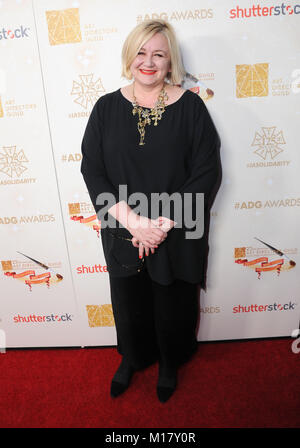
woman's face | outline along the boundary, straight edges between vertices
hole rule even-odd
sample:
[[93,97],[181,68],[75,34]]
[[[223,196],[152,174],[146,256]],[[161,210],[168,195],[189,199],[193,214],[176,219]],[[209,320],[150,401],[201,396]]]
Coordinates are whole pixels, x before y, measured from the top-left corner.
[[166,76],[170,70],[171,64],[168,42],[165,36],[161,33],[156,33],[153,37],[148,40],[142,47],[138,53],[130,67],[131,72],[136,82],[145,86],[155,86],[163,83]]

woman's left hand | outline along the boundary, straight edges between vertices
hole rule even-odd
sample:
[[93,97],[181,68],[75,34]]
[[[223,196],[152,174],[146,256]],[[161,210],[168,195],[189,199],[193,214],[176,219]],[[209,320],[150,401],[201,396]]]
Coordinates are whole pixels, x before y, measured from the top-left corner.
[[[177,223],[165,217],[159,217],[155,220],[151,220],[158,225],[156,226],[167,232],[173,228],[176,224]],[[149,254],[149,248],[144,246],[143,244],[139,242],[137,238],[133,237],[132,242],[133,246],[139,249],[139,257],[143,259],[144,252],[145,250],[145,255],[148,256]],[[152,254],[154,254],[155,250],[154,248],[150,248]]]
[[[131,241],[132,241],[133,246],[139,249],[139,257],[142,258],[143,258],[144,250],[147,257],[149,254],[149,248],[144,246],[142,243],[137,240],[137,238],[133,237]],[[152,254],[154,254],[155,250],[154,248],[150,248]],[[158,247],[157,245],[156,247]]]

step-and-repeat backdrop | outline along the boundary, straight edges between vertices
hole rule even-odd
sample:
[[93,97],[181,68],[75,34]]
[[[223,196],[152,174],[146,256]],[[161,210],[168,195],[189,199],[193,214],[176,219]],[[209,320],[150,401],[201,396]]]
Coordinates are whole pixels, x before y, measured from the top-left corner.
[[203,341],[288,336],[299,326],[300,295],[299,288],[300,211],[299,144],[300,57],[300,3],[293,0],[287,2],[242,0],[238,1],[153,0],[149,3],[136,0],[0,0],[0,195],[1,199],[0,228],[1,233],[0,310],[1,343],[11,347],[74,346],[103,346],[117,344],[111,305],[108,276],[99,233],[100,226],[80,172],[82,138],[91,109],[98,98],[127,84],[121,77],[121,48],[128,33],[137,23],[150,18],[165,18],[175,27],[188,76],[182,86],[191,89],[204,100],[220,134],[222,142],[221,154],[223,171],[222,183],[211,213],[210,250],[206,291],[200,293],[200,322],[198,339]]

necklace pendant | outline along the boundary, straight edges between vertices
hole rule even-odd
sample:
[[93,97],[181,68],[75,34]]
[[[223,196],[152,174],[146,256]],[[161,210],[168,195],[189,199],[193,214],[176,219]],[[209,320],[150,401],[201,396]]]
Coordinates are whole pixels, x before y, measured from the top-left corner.
[[154,118],[153,116],[154,126],[157,126],[158,123],[157,123],[160,118],[156,115]]
[[150,110],[146,108],[144,109],[139,105],[134,94],[134,90],[133,93],[134,100],[132,103],[133,107],[132,111],[133,115],[138,114],[138,130],[140,134],[140,139],[139,146],[144,146],[145,130],[146,124],[150,125],[153,120],[154,127],[158,125],[158,120],[161,120],[163,112],[165,111],[165,103],[168,99],[168,96],[163,86],[157,101],[155,106]]

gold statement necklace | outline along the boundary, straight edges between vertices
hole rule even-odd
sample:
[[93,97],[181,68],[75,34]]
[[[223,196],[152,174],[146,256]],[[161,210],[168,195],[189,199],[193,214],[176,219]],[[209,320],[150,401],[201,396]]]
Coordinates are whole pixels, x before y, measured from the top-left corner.
[[140,136],[140,140],[139,145],[144,145],[145,133],[145,128],[147,124],[150,125],[153,119],[154,126],[157,126],[159,120],[161,120],[163,112],[165,111],[166,104],[164,103],[168,100],[168,96],[165,90],[164,85],[160,93],[154,107],[150,109],[145,109],[139,105],[134,94],[134,84],[133,86],[133,96],[134,100],[132,103],[133,107],[132,114],[134,115],[138,114],[138,129]]

